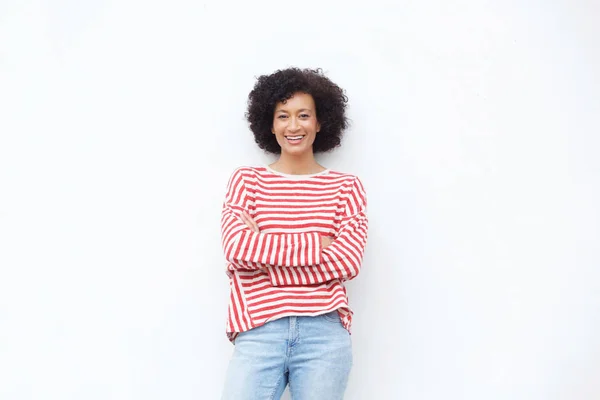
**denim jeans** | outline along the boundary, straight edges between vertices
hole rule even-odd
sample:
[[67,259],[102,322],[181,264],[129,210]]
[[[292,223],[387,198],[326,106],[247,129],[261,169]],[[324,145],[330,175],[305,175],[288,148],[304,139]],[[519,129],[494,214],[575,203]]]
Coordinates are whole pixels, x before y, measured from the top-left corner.
[[350,335],[340,322],[337,310],[317,317],[299,316],[284,317],[239,334],[235,340],[235,349],[228,368],[222,400],[279,400],[288,383],[292,400],[337,400],[343,398],[352,364],[352,349]]

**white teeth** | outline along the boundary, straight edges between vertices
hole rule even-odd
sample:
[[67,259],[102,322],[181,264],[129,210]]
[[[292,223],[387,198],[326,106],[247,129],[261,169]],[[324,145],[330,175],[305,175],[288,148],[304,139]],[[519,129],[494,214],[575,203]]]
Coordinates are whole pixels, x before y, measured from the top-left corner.
[[289,136],[286,138],[290,140],[295,140],[302,139],[303,136],[297,136],[293,137]]

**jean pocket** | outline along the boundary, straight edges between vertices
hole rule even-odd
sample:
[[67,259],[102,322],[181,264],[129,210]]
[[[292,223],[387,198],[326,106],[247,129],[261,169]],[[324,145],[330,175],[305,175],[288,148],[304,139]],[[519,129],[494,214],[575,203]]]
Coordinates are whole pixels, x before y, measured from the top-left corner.
[[339,315],[340,314],[336,311],[338,310],[335,310],[325,314],[322,314],[323,319],[329,322],[334,323],[341,323]]

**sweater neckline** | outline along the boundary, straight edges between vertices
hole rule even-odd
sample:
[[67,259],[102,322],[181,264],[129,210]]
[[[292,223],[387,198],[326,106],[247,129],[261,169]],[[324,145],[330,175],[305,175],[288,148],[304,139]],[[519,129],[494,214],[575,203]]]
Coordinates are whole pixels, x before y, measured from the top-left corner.
[[316,173],[310,174],[288,174],[277,171],[273,169],[267,165],[265,165],[264,168],[271,173],[277,175],[285,177],[291,179],[305,179],[319,176],[327,174],[330,172],[330,169],[326,169],[322,171]]

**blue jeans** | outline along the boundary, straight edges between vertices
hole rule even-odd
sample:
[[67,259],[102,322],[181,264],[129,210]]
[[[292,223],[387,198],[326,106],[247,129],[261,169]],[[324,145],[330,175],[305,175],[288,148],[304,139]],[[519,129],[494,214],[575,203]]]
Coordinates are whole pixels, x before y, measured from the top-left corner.
[[293,400],[337,400],[343,398],[352,364],[352,349],[350,335],[340,322],[337,310],[317,317],[299,316],[284,317],[239,334],[235,341],[234,353],[229,365],[222,400],[279,400],[287,384],[290,386],[290,393]]

